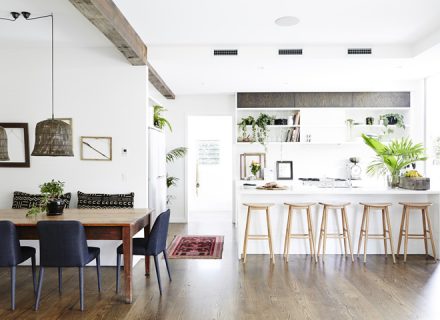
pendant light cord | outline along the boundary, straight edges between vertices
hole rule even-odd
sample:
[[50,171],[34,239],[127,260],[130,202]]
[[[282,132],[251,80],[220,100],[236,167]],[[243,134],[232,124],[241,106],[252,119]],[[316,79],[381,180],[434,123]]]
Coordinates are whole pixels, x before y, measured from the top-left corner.
[[51,88],[52,114],[52,121],[54,118],[54,17],[52,12],[50,15],[41,16],[37,17],[30,17],[29,18],[30,14],[26,15],[22,14],[26,20],[34,20],[51,17]]

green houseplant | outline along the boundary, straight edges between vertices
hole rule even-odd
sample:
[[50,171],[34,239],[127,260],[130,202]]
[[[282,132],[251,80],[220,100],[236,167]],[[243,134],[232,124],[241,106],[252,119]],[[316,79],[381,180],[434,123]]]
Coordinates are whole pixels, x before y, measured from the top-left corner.
[[159,105],[154,105],[153,108],[153,120],[154,126],[160,129],[162,129],[166,126],[168,127],[171,132],[172,130],[172,129],[171,125],[167,119],[162,116],[162,112],[166,111],[168,110]]
[[261,113],[255,122],[257,127],[256,135],[255,139],[260,143],[263,145],[265,145],[267,138],[269,130],[268,130],[267,126],[273,124],[275,118],[264,113]]
[[385,127],[382,137],[384,137],[393,133],[394,129],[388,126],[396,126],[394,127],[405,129],[404,117],[402,114],[394,113],[389,113],[387,114],[382,115],[378,118],[383,122],[383,124]]
[[425,154],[425,149],[421,143],[415,144],[408,138],[403,138],[391,141],[388,145],[385,145],[376,139],[362,134],[364,141],[369,147],[375,151],[376,155],[376,159],[371,162],[367,169],[367,173],[371,175],[388,175],[389,185],[393,188],[397,187],[399,184],[400,175],[402,170],[408,166],[418,161],[425,161],[427,158]]
[[64,182],[52,180],[49,182],[47,182],[39,186],[42,197],[39,205],[32,208],[28,211],[27,216],[36,215],[43,212],[47,212],[48,215],[58,215],[62,214],[65,206],[65,202],[61,197],[64,191]]
[[[167,163],[171,163],[177,160],[177,159],[185,157],[187,153],[187,148],[185,147],[179,147],[169,151],[166,155],[166,161]],[[180,179],[176,177],[170,176],[167,175],[167,187],[168,189],[172,187],[177,185],[177,183]],[[173,196],[169,195],[167,197],[167,203],[171,202],[172,197]]]
[[[241,132],[241,136],[240,141],[245,142],[251,142],[255,141],[256,131],[256,122],[253,116],[249,116],[245,118],[240,119],[242,120],[241,121],[238,125]],[[253,137],[250,137],[247,133],[247,126],[252,126]]]

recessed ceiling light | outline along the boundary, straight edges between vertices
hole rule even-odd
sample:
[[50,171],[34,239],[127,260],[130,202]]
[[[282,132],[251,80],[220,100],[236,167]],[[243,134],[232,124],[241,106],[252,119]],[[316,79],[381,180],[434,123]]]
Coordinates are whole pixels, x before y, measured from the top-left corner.
[[297,25],[300,21],[297,17],[291,16],[283,16],[281,17],[280,17],[275,20],[275,24],[279,25],[277,26],[287,27]]

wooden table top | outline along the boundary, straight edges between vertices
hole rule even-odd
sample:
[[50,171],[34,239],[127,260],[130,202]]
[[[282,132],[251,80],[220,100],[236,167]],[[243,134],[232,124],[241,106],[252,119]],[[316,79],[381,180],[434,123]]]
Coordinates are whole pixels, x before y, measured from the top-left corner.
[[81,222],[85,226],[129,226],[134,224],[139,220],[145,218],[154,211],[150,209],[65,209],[63,215],[55,216],[48,216],[44,213],[38,214],[37,216],[27,217],[25,216],[29,209],[0,209],[0,220],[8,220],[18,226],[33,226],[40,221],[55,221],[76,220]]

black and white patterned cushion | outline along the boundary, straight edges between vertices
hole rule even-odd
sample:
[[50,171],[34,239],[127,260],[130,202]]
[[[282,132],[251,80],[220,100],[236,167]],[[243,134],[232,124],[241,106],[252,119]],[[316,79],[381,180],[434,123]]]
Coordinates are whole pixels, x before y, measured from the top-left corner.
[[100,194],[98,193],[88,194],[78,191],[78,208],[134,208],[134,193],[122,194]]
[[[13,195],[13,200],[12,209],[29,209],[36,206],[39,206],[42,198],[42,194],[30,194],[22,192],[15,191]],[[61,197],[65,202],[65,207],[68,208],[70,203],[71,197],[71,193],[67,193],[61,196]]]

